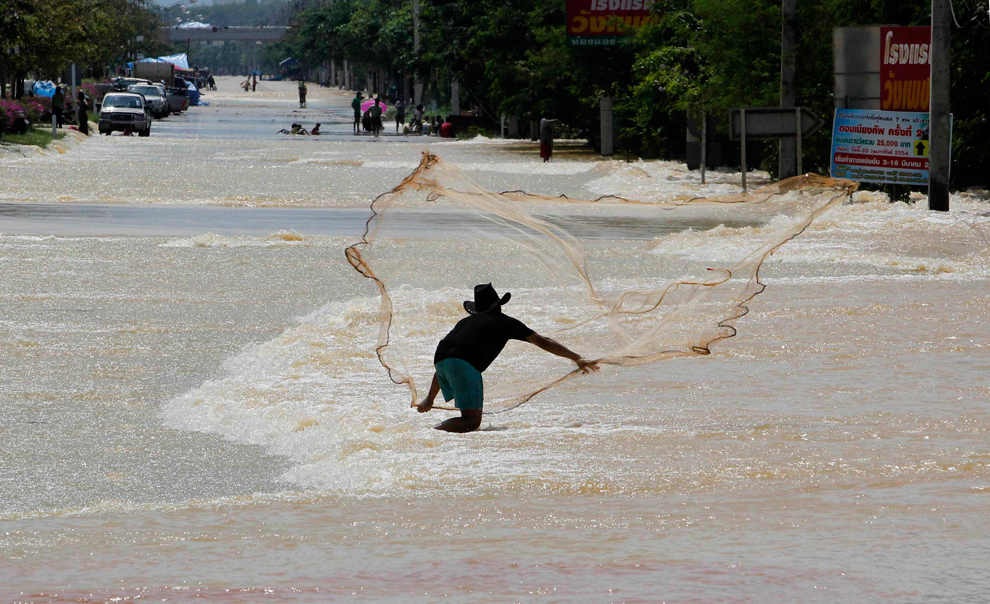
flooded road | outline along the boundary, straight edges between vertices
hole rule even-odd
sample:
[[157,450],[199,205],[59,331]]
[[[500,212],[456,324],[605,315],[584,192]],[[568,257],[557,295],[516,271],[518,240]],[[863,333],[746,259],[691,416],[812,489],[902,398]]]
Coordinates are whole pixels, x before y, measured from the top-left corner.
[[[153,205],[107,204],[9,204],[0,204],[0,216],[5,234],[21,234],[67,236],[182,236],[210,234],[229,235],[267,235],[275,232],[290,231],[301,236],[313,235],[360,238],[371,213],[367,208],[251,208],[181,207]],[[579,239],[613,239],[652,240],[659,235],[690,229],[711,229],[725,222],[702,219],[678,222],[657,218],[654,212],[629,210],[610,216],[590,216],[586,214],[537,214],[541,218],[561,227]],[[466,233],[481,237],[505,230],[474,214],[466,211],[421,209],[392,212],[382,234],[389,237],[414,237],[437,238],[456,236]],[[728,225],[733,227],[756,226],[759,222],[739,222]]]
[[[224,79],[207,106],[155,124],[151,139],[97,136],[62,153],[0,162],[0,600],[22,602],[217,601],[540,602],[986,601],[990,481],[990,203],[975,196],[953,196],[953,212],[937,215],[866,192],[832,209],[771,256],[759,273],[767,288],[737,323],[738,335],[713,346],[711,355],[632,367],[612,367],[546,392],[518,409],[485,418],[482,431],[458,437],[431,430],[447,413],[416,414],[405,390],[389,381],[375,354],[381,308],[377,289],[347,264],[342,250],[361,233],[371,199],[400,183],[428,147],[487,188],[586,198],[609,193],[653,201],[734,192],[739,174],[719,173],[709,188],[676,162],[601,162],[585,156],[544,165],[525,145],[350,135],[348,95],[311,87],[311,107],[299,113],[291,83],[262,83],[252,98]],[[513,296],[505,311],[590,356],[569,330],[580,310],[568,291],[548,286],[537,262],[503,242],[505,230],[449,203],[396,210],[372,255],[405,314],[393,337],[424,358],[458,319],[473,284],[490,281]],[[710,207],[675,221],[651,206],[573,205],[561,199],[525,208],[579,238],[603,295],[664,285],[730,263],[788,218],[758,213],[733,223]],[[512,341],[486,377],[526,372],[554,378],[569,369],[568,362]],[[273,130],[297,121],[331,123],[327,138],[287,138]]]

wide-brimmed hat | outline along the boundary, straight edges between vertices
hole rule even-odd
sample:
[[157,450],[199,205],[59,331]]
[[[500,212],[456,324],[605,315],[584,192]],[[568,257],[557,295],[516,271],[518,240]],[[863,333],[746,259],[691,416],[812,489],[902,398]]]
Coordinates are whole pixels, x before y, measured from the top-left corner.
[[479,284],[474,287],[474,301],[464,301],[463,305],[466,311],[471,314],[484,314],[499,308],[508,302],[511,297],[511,293],[506,293],[500,298],[491,283]]

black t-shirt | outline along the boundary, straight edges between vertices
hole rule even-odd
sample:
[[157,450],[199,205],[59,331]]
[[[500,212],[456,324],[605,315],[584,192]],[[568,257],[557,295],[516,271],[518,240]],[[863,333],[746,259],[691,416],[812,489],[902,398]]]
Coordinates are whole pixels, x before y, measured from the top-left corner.
[[450,358],[457,358],[467,361],[480,372],[484,372],[500,353],[509,339],[523,340],[536,333],[520,321],[498,311],[494,311],[485,314],[471,315],[458,322],[455,326],[439,343],[435,353],[434,363]]

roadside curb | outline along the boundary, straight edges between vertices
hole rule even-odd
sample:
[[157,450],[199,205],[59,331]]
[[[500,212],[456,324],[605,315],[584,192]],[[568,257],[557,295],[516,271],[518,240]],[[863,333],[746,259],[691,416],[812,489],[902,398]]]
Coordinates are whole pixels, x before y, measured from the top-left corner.
[[[35,145],[0,144],[0,160],[7,159],[17,159],[48,155],[52,153],[64,154],[71,148],[77,146],[93,136],[88,137],[77,131],[65,128],[62,132],[66,135],[61,139],[53,141],[44,147],[39,147]],[[90,132],[96,131],[98,126],[90,120]]]

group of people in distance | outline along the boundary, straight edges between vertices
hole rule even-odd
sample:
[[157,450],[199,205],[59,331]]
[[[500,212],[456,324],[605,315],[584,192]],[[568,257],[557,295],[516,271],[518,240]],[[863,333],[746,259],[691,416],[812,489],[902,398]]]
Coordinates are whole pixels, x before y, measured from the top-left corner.
[[[409,100],[408,105],[400,99],[395,102],[395,115],[396,133],[401,132],[405,135],[416,134],[454,138],[455,134],[454,126],[449,117],[445,119],[439,115],[425,116],[423,103],[416,105],[409,123],[406,123],[406,108],[413,105],[413,99]],[[374,103],[363,109],[362,107],[366,102],[362,92],[358,91],[352,101],[354,134],[369,132],[377,138],[384,129],[383,120],[385,116],[386,106],[379,97],[374,97]],[[300,123],[293,123],[289,129],[283,128],[276,133],[291,135],[319,135],[321,124],[317,123],[309,132]],[[300,102],[304,104],[305,94],[303,84],[300,88]]]
[[366,110],[362,110],[362,105],[364,101],[363,94],[359,90],[352,101],[352,108],[354,112],[354,119],[353,123],[354,133],[358,134],[363,130],[371,133],[377,138],[383,129],[383,118],[385,111],[385,106],[380,99],[380,97],[376,97],[373,104],[369,106]]
[[66,99],[62,86],[57,86],[53,95],[51,103],[52,113],[56,120],[57,127],[61,129],[66,120],[67,114],[74,117],[77,125],[76,129],[84,134],[89,135],[88,122],[88,113],[92,106],[91,102],[83,90],[78,90],[74,112],[71,106],[71,98]]
[[316,123],[312,129],[308,131],[300,123],[293,123],[290,127],[290,129],[281,129],[276,133],[291,135],[321,135],[321,123]]
[[[405,135],[412,134],[420,134],[454,138],[454,127],[449,118],[444,120],[440,115],[429,116],[424,115],[425,108],[423,104],[415,105],[410,121],[406,125],[406,111],[408,106],[413,106],[413,100],[409,98],[408,105],[399,98],[395,104],[395,117],[396,133],[401,132]],[[354,133],[358,134],[363,131],[371,132],[377,138],[383,129],[383,115],[385,111],[385,106],[378,96],[374,100],[374,104],[369,106],[367,110],[362,110],[364,99],[363,94],[359,91],[352,100],[352,106],[354,113]]]

